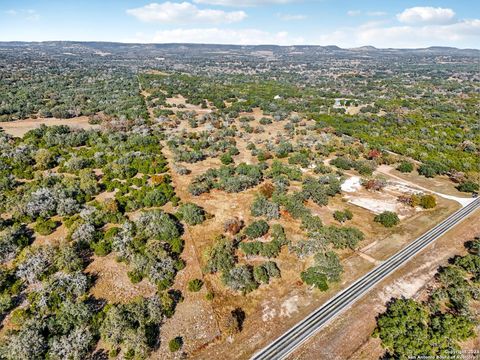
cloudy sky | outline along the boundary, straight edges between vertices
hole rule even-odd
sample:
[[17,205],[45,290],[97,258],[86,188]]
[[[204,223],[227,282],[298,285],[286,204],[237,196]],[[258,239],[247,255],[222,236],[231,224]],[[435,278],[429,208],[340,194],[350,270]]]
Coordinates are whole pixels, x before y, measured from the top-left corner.
[[348,47],[371,45],[378,47],[402,47],[453,46],[463,48],[480,48],[480,0],[415,0],[247,0],[173,0],[167,1],[107,0],[0,0],[0,41],[34,41],[57,40],[110,41],[152,43],[174,43],[265,44],[293,45],[298,44],[333,45]]

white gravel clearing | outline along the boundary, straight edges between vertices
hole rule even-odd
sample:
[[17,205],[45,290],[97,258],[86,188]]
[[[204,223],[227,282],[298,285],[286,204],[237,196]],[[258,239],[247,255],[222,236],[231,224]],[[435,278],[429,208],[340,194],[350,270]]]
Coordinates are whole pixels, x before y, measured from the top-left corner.
[[366,209],[376,214],[379,214],[385,211],[398,212],[398,203],[394,198],[392,201],[384,200],[380,200],[369,198],[362,198],[353,198],[348,201],[353,204]]
[[345,180],[341,186],[341,190],[345,192],[348,192],[353,193],[357,191],[361,188],[361,181],[360,177],[356,176],[353,176]]

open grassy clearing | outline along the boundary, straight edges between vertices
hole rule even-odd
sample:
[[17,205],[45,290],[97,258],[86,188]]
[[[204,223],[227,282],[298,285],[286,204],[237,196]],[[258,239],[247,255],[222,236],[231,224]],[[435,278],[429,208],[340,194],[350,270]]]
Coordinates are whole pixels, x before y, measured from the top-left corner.
[[39,127],[43,124],[48,126],[59,125],[66,125],[71,127],[75,129],[97,129],[100,127],[97,125],[93,125],[89,123],[89,117],[85,116],[81,116],[79,117],[66,119],[52,118],[31,118],[20,120],[13,121],[9,122],[0,122],[0,128],[4,130],[6,133],[16,137],[23,137],[29,130],[35,129]]

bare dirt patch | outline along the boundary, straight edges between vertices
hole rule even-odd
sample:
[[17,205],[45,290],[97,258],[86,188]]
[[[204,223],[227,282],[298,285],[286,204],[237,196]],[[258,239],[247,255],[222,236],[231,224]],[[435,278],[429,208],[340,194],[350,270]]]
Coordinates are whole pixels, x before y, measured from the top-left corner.
[[[201,106],[188,103],[186,98],[185,98],[181,95],[177,95],[177,96],[169,98],[166,99],[166,103],[172,106],[175,106],[174,110],[175,109],[179,111],[188,111],[186,110],[198,112],[196,113],[199,114],[203,114],[210,113],[212,110],[209,108],[202,108]],[[170,109],[172,110],[172,108],[168,108]]]
[[146,280],[142,280],[139,284],[132,284],[127,275],[128,269],[126,263],[117,262],[113,253],[103,257],[94,256],[91,263],[87,266],[86,271],[94,276],[95,282],[89,292],[95,297],[101,299],[105,299],[109,302],[114,303],[127,303],[138,296],[149,297],[154,295],[156,291],[156,287]]
[[174,288],[181,290],[184,297],[183,301],[177,305],[174,317],[166,321],[161,330],[160,348],[152,354],[152,358],[157,359],[173,359],[179,357],[175,354],[171,354],[168,348],[168,341],[177,336],[182,336],[185,345],[183,350],[190,354],[194,354],[208,344],[215,340],[220,334],[216,317],[212,307],[212,302],[206,299],[206,295],[209,290],[208,284],[203,286],[199,292],[191,292],[187,290],[189,280],[196,279],[203,279],[203,275],[197,259],[196,250],[192,239],[191,228],[188,227],[184,235],[186,245],[181,257],[187,261],[185,269],[179,272],[176,277]]
[[39,118],[35,119],[31,118],[20,120],[8,122],[0,122],[0,126],[5,132],[9,134],[17,137],[21,137],[31,130],[39,127],[43,124],[48,126],[59,125],[67,125],[73,128],[86,129],[92,129],[99,128],[99,125],[93,125],[88,123],[88,117],[86,116],[77,117],[68,119],[48,118]]

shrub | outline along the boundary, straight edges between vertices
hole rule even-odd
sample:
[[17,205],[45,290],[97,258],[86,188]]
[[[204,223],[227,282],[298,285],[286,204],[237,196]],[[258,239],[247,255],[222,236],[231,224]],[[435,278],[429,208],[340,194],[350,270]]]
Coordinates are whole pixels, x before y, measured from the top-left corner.
[[139,283],[143,278],[142,274],[138,271],[134,270],[127,272],[127,274],[130,280],[133,284]]
[[243,228],[244,224],[243,220],[241,220],[237,218],[233,218],[226,221],[225,220],[224,227],[224,232],[228,232],[232,234],[233,235],[235,235]]
[[304,181],[303,186],[303,192],[306,198],[311,198],[316,204],[320,206],[324,206],[328,204],[328,195],[326,187],[318,181],[312,178],[308,178]]
[[280,277],[280,271],[275,262],[271,261],[268,261],[258,266],[254,267],[253,273],[255,281],[259,283],[265,283],[265,284],[269,283],[270,279],[273,277]]
[[258,160],[261,161],[265,161],[272,158],[272,154],[271,156],[270,152],[263,150],[258,150],[257,157]]
[[264,235],[268,232],[269,228],[269,226],[267,222],[263,220],[259,220],[252,223],[247,227],[246,227],[244,231],[247,236],[252,239],[254,239],[260,237]]
[[98,235],[98,234],[95,228],[92,224],[88,223],[81,223],[75,228],[71,234],[71,239],[76,242],[81,243],[87,244],[89,245],[97,239]]
[[310,158],[308,153],[304,152],[297,152],[299,153],[295,153],[291,154],[288,160],[289,164],[294,164],[302,166],[303,168],[307,168],[309,166],[310,162]]
[[202,208],[195,204],[191,203],[186,203],[181,205],[180,206],[177,215],[180,220],[182,220],[189,225],[195,225],[200,224],[205,221],[205,212]]
[[57,227],[61,224],[57,221],[51,220],[52,219],[46,220],[42,218],[38,218],[34,227],[35,232],[36,232],[41,235],[45,235],[43,236],[49,235],[54,232]]
[[409,173],[413,171],[414,170],[414,166],[413,163],[406,161],[402,161],[397,167],[396,169],[401,172],[404,173]]
[[137,221],[137,229],[141,230],[141,234],[146,237],[157,239],[161,241],[169,242],[173,239],[180,238],[182,231],[181,226],[175,218],[169,214],[164,212],[161,210],[152,210],[141,214]]
[[432,195],[423,195],[420,200],[420,206],[421,206],[425,209],[429,209],[433,208],[437,205],[436,200],[436,198]]
[[183,339],[180,337],[175,337],[169,341],[169,349],[171,352],[175,352],[179,350],[180,350],[183,345]]
[[42,217],[47,218],[54,215],[56,211],[57,207],[57,198],[52,190],[44,187],[38,189],[31,194],[27,203],[26,202],[25,210],[26,214],[33,218]]
[[277,257],[281,250],[282,246],[289,244],[282,226],[278,224],[273,224],[271,233],[272,239],[270,242],[251,241],[253,242],[244,242],[240,243],[240,249],[247,255],[259,255],[270,258]]
[[42,246],[33,248],[31,247],[27,248],[17,259],[18,263],[17,268],[15,275],[30,284],[42,278],[51,265],[53,261],[53,252],[51,248],[47,246]]
[[111,252],[112,248],[111,242],[109,242],[105,240],[102,240],[97,243],[92,243],[91,246],[92,249],[97,256],[102,256],[102,257],[107,255]]
[[276,147],[275,152],[277,157],[279,158],[283,158],[287,157],[289,153],[293,152],[293,146],[292,144],[288,142],[283,141],[279,143],[280,144]]
[[314,171],[317,174],[327,174],[332,172],[332,168],[324,164],[322,163],[324,162],[317,162],[315,166]]
[[441,163],[435,162],[426,162],[428,163],[421,164],[418,168],[418,173],[426,177],[431,178],[437,175],[441,175],[445,174],[448,170],[448,167]]
[[338,210],[336,210],[333,214],[333,218],[341,223],[344,223],[342,222],[346,221],[346,217],[345,217],[343,212]]
[[321,218],[317,216],[314,216],[310,214],[306,214],[306,215],[302,217],[301,229],[303,230],[307,230],[309,232],[316,232],[320,231],[323,226],[323,224]]
[[326,275],[319,271],[317,267],[311,267],[301,273],[301,277],[302,281],[308,285],[312,285],[316,287],[320,290],[325,292],[328,288],[328,284]]
[[294,218],[301,218],[309,214],[311,212],[306,207],[304,203],[306,194],[302,192],[297,192],[290,195],[282,195],[277,198],[274,197],[274,201],[280,203],[280,205],[284,206],[286,211]]
[[179,165],[175,165],[174,164],[173,169],[177,174],[182,175],[187,175],[191,173],[191,171],[187,168],[184,166]]
[[286,165],[281,162],[277,160],[275,160],[274,162],[273,160],[271,167],[269,171],[268,176],[274,179],[281,175],[286,175],[289,180],[294,181],[300,181],[302,177],[302,173],[301,172],[297,167],[293,166]]
[[353,164],[354,169],[358,171],[360,175],[372,175],[373,171],[374,171],[376,166],[374,162],[372,161],[354,161]]
[[274,193],[275,189],[274,185],[269,182],[267,182],[265,183],[259,187],[259,191],[264,197],[268,199],[271,198],[273,193]]
[[275,262],[271,261],[267,261],[262,265],[266,270],[269,276],[272,277],[280,277],[281,275],[280,270]]
[[23,225],[16,225],[16,224],[10,227],[9,227],[0,233],[0,263],[3,263],[12,259],[26,246],[32,241],[31,231]]
[[458,190],[462,192],[469,192],[473,193],[478,191],[480,187],[479,183],[475,183],[470,181],[467,181],[462,183],[456,187],[457,189]]
[[268,200],[262,196],[257,196],[252,204],[251,208],[251,212],[252,216],[264,216],[268,219],[278,219],[280,216],[279,205]]
[[380,191],[387,185],[387,181],[385,179],[381,178],[378,178],[374,179],[369,179],[371,180],[362,181],[362,185],[368,190],[375,191]]
[[118,227],[112,227],[107,230],[104,234],[103,239],[96,243],[92,244],[91,243],[91,247],[94,251],[97,256],[105,256],[109,254],[112,250],[112,242],[115,236],[117,236],[120,232],[120,228]]
[[193,279],[188,282],[188,290],[191,292],[196,292],[200,291],[203,285],[203,281],[199,279]]
[[262,266],[262,265],[254,267],[253,273],[255,281],[259,283],[268,283],[269,281],[269,275],[266,269]]
[[331,226],[322,228],[319,234],[313,237],[323,237],[333,244],[334,248],[341,249],[347,248],[354,249],[358,243],[364,239],[364,235],[359,229],[352,227],[340,227]]
[[222,279],[223,283],[235,291],[239,291],[245,294],[254,290],[258,287],[258,283],[254,279],[252,269],[249,265],[239,265],[222,274]]
[[343,170],[350,170],[353,166],[353,161],[352,161],[349,159],[342,157],[338,157],[330,161],[330,165],[332,165]]
[[214,273],[218,271],[222,271],[223,272],[228,271],[234,266],[235,262],[234,251],[234,247],[232,241],[222,236],[220,236],[215,243],[211,248],[207,250],[206,254],[207,262],[206,267],[206,271],[210,273]]
[[345,209],[344,212],[344,214],[347,220],[352,220],[353,218],[353,214],[349,209]]
[[333,218],[341,223],[342,223],[353,218],[353,213],[348,209],[343,210],[345,211],[340,211],[338,210],[333,213]]
[[220,158],[222,164],[227,165],[228,165],[234,162],[232,155],[229,153],[224,153]]
[[385,211],[380,214],[379,214],[374,217],[374,221],[382,224],[383,226],[388,227],[392,227],[398,224],[400,221],[397,214],[393,212],[387,211]]
[[419,206],[421,197],[420,196],[416,194],[411,194],[413,195],[402,195],[397,198],[397,202],[398,201],[406,205],[413,207]]
[[328,282],[340,281],[340,276],[343,271],[340,261],[336,253],[331,251],[325,253],[321,252],[315,255],[314,260],[316,265],[309,268],[305,271],[301,273],[301,277],[302,281],[309,285],[313,285],[323,291],[328,290]]

